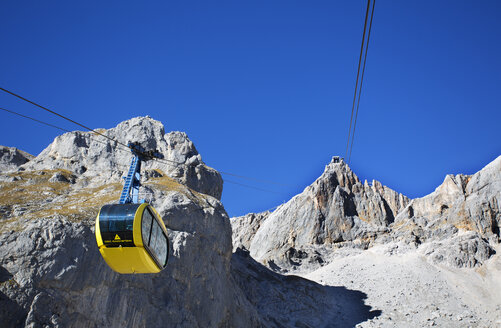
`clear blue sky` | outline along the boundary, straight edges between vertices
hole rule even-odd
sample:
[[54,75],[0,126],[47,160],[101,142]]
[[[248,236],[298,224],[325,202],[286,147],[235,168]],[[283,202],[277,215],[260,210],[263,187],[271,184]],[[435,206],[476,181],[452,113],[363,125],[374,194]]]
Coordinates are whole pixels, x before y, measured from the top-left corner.
[[[184,130],[193,141],[207,164],[222,171],[279,182],[289,186],[269,185],[227,176],[230,180],[277,192],[271,194],[225,182],[223,202],[230,216],[265,210],[288,200],[315,180],[333,155],[344,156],[347,138],[366,1],[270,1],[2,1],[0,13],[0,86],[21,94],[93,128],[110,128],[131,117],[149,115],[165,124],[166,130]],[[389,1],[377,0],[351,166],[360,179],[374,179],[412,198],[423,196],[433,191],[448,173],[474,173],[501,154],[501,63],[501,1]],[[36,155],[58,135],[59,131],[0,111],[0,144],[17,147]],[[0,94],[0,106],[45,120],[72,130],[78,128],[5,94]]]

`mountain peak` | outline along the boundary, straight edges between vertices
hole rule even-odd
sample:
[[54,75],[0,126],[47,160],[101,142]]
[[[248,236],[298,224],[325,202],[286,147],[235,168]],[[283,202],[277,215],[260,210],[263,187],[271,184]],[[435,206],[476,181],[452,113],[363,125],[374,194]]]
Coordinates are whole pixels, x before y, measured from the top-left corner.
[[272,261],[276,267],[286,268],[296,267],[299,262],[305,263],[309,266],[319,265],[319,249],[327,250],[342,242],[369,242],[382,232],[386,231],[400,209],[404,208],[409,201],[406,197],[390,189],[375,181],[372,185],[363,184],[342,158],[335,156],[326,167],[322,175],[303,191],[272,213],[242,218],[253,227],[248,228],[238,222],[240,218],[232,219],[233,226],[247,231],[251,236],[241,239],[238,231],[234,232],[235,239],[242,242],[242,246],[249,249],[252,256],[261,261]]
[[185,133],[176,131],[165,134],[164,124],[148,116],[130,118],[109,129],[97,129],[91,132],[72,131],[59,136],[35,158],[22,166],[26,170],[47,170],[62,169],[70,171],[80,177],[90,177],[99,176],[103,182],[117,182],[127,171],[133,155],[126,145],[130,142],[137,142],[148,150],[156,150],[165,156],[163,160],[152,160],[143,163],[143,170],[159,170],[169,177],[173,178],[180,183],[184,184],[196,191],[213,196],[220,199],[222,191],[222,179],[219,173],[205,164],[192,142]]
[[31,160],[34,156],[16,148],[12,147],[0,146],[0,171],[4,172],[13,170],[17,169],[20,165],[24,164]]

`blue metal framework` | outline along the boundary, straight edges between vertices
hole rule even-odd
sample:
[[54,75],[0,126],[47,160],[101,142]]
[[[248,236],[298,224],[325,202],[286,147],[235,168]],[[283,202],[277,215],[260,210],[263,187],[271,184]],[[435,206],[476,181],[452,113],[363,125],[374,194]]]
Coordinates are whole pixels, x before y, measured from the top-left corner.
[[119,204],[138,203],[140,180],[141,161],[144,161],[155,158],[163,158],[162,155],[155,151],[150,151],[146,152],[143,147],[136,143],[129,143],[128,145],[132,152],[134,156],[131,162],[127,176],[125,178],[125,183],[119,200]]

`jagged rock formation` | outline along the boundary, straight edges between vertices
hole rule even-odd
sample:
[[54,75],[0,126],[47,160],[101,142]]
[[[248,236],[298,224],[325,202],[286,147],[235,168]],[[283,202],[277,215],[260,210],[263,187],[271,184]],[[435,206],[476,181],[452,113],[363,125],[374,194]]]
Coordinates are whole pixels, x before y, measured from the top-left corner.
[[[473,176],[450,176],[433,194],[412,201],[375,181],[362,183],[342,160],[334,158],[320,178],[300,194],[274,211],[234,218],[230,221],[220,201],[222,181],[218,172],[206,166],[190,140],[181,132],[164,133],[162,124],[146,116],[123,122],[113,129],[99,131],[124,143],[137,140],[146,147],[158,148],[166,157],[164,162],[148,162],[143,168],[141,196],[148,199],[164,218],[172,242],[169,266],[158,275],[118,275],[108,268],[98,252],[93,231],[94,220],[99,208],[118,199],[122,185],[120,179],[127,170],[131,156],[127,149],[119,150],[111,141],[90,133],[72,132],[60,136],[38,156],[25,163],[6,160],[12,168],[0,174],[0,327],[140,327],[161,326],[192,327],[327,327],[421,326],[437,324],[445,327],[494,326],[501,313],[501,300],[496,291],[501,287],[501,265],[498,246],[501,157]],[[308,279],[276,273],[292,270]]]
[[[109,268],[99,254],[94,235],[94,221],[100,206],[118,200],[121,188],[120,178],[126,170],[131,156],[128,151],[119,151],[111,142],[99,140],[91,133],[73,132],[60,136],[38,156],[14,171],[0,174],[0,327],[154,327],[163,326],[188,327],[300,327],[337,324],[352,326],[378,314],[364,304],[365,294],[344,288],[327,288],[301,278],[280,276],[254,261],[243,251],[232,254],[231,228],[228,216],[219,200],[222,188],[220,174],[203,164],[193,145],[184,133],[176,132],[165,134],[160,123],[146,117],[122,122],[116,128],[99,131],[123,142],[135,140],[147,147],[158,148],[166,154],[166,159],[188,164],[180,168],[164,163],[150,162],[143,167],[142,193],[159,212],[167,227],[171,244],[169,264],[165,270],[155,275],[118,275]],[[284,295],[292,299],[287,306],[283,306]],[[323,311],[331,311],[329,316],[321,317]]]
[[[341,158],[334,157],[321,176],[301,193],[268,215],[258,214],[259,227],[246,228],[247,240],[241,245],[249,248],[252,256],[260,261],[287,268],[304,263],[319,264],[323,263],[322,253],[329,252],[332,246],[344,242],[368,243],[382,233],[387,232],[397,213],[408,204],[409,200],[404,196],[386,187],[374,180],[371,186],[367,182],[362,183]],[[254,216],[232,219],[234,227],[234,237],[239,234],[242,228],[236,225],[241,225]],[[237,242],[242,239],[233,238]]]
[[15,170],[21,165],[26,163],[35,157],[34,156],[16,148],[8,147],[4,146],[0,146],[0,172],[5,172]]
[[267,211],[260,213],[251,213],[237,218],[233,218],[232,223],[232,238],[235,251],[237,248],[250,249],[250,244],[254,236],[260,227],[262,222],[272,213]]
[[[501,288],[501,247],[499,240],[501,181],[501,156],[472,176],[461,175],[447,176],[443,184],[427,197],[411,200],[377,183],[363,184],[343,162],[335,157],[320,178],[298,195],[271,213],[250,214],[232,219],[234,249],[247,248],[255,259],[276,272],[294,273],[328,287],[341,286],[366,293],[365,303],[381,310],[379,314],[360,323],[357,327],[418,327],[429,326],[452,327],[495,327],[501,324],[501,297],[497,291]],[[253,283],[258,295],[267,293],[275,287],[267,283]],[[283,313],[260,298],[277,316]],[[267,312],[258,306],[259,313],[266,318]],[[325,325],[321,322],[304,322],[309,325]],[[325,303],[318,306],[326,308],[326,313],[332,313]],[[247,295],[254,304],[257,295]],[[255,274],[256,280],[263,275]],[[283,307],[287,309],[288,303],[284,302]]]
[[[364,249],[378,243],[402,241],[413,249],[427,241],[434,242],[433,247],[429,245],[421,250],[435,263],[442,263],[458,267],[471,267],[480,265],[494,253],[488,241],[497,242],[501,220],[501,156],[473,176],[458,175],[446,177],[444,183],[428,196],[412,200],[374,181],[371,185],[362,183],[343,161],[335,156],[321,176],[301,193],[271,213],[250,214],[232,219],[234,248],[244,247],[250,250],[252,256],[278,271],[296,270],[309,271],[327,263],[343,247],[356,247]],[[460,235],[469,231],[473,233]]]
[[[194,190],[220,199],[222,191],[222,178],[217,171],[205,165],[193,144],[184,132],[172,132],[165,134],[163,124],[149,117],[137,117],[121,123],[116,127],[108,130],[98,129],[96,131],[121,143],[126,145],[130,142],[138,142],[146,149],[156,149],[166,157],[161,161],[149,161],[144,164],[143,168],[147,170],[158,169],[170,177]],[[132,158],[129,149],[97,134],[90,132],[72,131],[59,136],[33,160],[21,167],[26,170],[45,170],[63,169],[91,178],[98,176],[98,182],[114,182],[126,172]]]
[[443,235],[443,229],[455,232],[459,229],[467,231],[476,231],[481,236],[487,238],[499,238],[499,226],[501,222],[501,156],[472,176],[460,175],[447,175],[443,183],[432,193],[422,198],[412,200],[406,208],[396,217],[394,230],[398,233],[406,232],[422,239],[426,239],[438,235]]
[[444,263],[452,267],[468,267],[473,268],[485,262],[491,255],[495,253],[492,247],[475,231],[463,231],[460,233],[454,235],[447,239],[443,238],[438,241],[434,241],[424,244],[421,252],[430,258],[433,263]]
[[229,219],[219,200],[223,184],[218,172],[205,166],[192,143],[184,133],[172,132],[165,135],[161,123],[146,117],[132,119],[102,133],[123,142],[138,141],[146,147],[157,148],[166,155],[166,159],[188,164],[180,167],[154,162],[145,164],[142,190],[163,217],[169,232],[171,252],[168,268],[156,275],[118,275],[108,268],[98,251],[93,231],[97,211],[103,204],[117,202],[121,188],[120,177],[127,168],[131,155],[129,151],[118,151],[110,141],[96,139],[91,133],[73,132],[60,136],[38,156],[22,166],[16,171],[4,174],[0,189],[0,326],[5,327],[132,327],[177,326],[182,327],[261,326],[261,319],[234,280],[231,270],[232,245]]
[[231,249],[231,234],[229,221],[221,204],[214,198],[196,193],[172,181],[156,181],[154,204],[164,218],[168,228],[172,249],[168,268],[158,275],[119,275],[109,269],[98,252],[92,228],[92,217],[80,222],[73,222],[61,215],[40,219],[18,219],[4,224],[0,236],[0,267],[3,274],[0,285],[1,307],[5,312],[1,313],[0,322],[2,326],[19,326],[36,327],[45,325],[63,327],[146,327],[161,326],[165,324],[182,327],[258,326],[260,321],[234,281],[230,271]]
[[492,255],[494,251],[491,244],[497,244],[499,240],[499,226],[501,222],[501,156],[472,176],[460,175],[447,175],[443,183],[432,193],[422,198],[414,199],[396,217],[392,232],[393,239],[414,243],[418,245],[428,241],[433,242],[422,249],[424,253],[431,256],[432,262],[437,263],[443,262],[451,266],[462,267],[470,267],[479,266]]

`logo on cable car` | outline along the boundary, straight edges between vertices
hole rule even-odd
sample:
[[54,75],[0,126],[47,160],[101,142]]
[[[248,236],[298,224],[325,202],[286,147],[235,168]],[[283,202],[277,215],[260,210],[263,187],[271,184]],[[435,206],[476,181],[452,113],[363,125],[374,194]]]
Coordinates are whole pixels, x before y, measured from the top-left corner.
[[132,247],[134,246],[133,242],[132,233],[124,232],[120,232],[122,233],[115,233],[113,234],[107,233],[107,237],[103,235],[103,241],[105,245],[122,246],[126,247],[128,246]]

